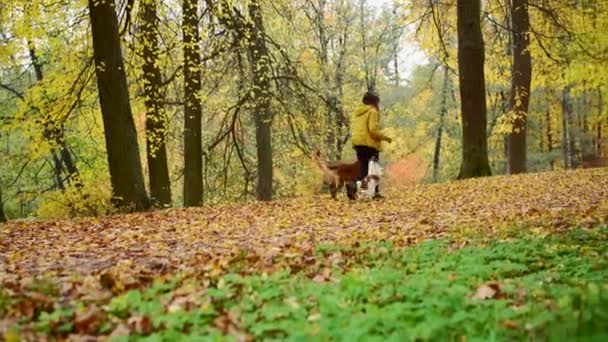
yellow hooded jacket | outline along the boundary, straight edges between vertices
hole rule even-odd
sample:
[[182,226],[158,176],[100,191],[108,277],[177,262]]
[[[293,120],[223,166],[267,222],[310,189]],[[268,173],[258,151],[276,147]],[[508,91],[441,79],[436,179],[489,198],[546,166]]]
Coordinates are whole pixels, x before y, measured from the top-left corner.
[[377,109],[370,105],[363,105],[354,112],[351,118],[352,136],[352,146],[368,146],[380,150],[382,141],[389,141],[388,137],[380,132],[379,125],[379,114]]

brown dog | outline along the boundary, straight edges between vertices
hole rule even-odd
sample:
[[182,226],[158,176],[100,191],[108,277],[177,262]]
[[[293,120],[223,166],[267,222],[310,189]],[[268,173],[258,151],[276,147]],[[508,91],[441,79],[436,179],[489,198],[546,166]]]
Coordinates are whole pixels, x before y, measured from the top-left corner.
[[[360,172],[359,162],[355,161],[351,163],[341,162],[343,161],[328,162],[321,159],[320,151],[317,151],[313,158],[324,174],[324,182],[329,185],[332,198],[337,198],[337,192],[345,186],[352,187]],[[353,189],[348,188],[348,197],[354,196]],[[354,191],[356,191],[355,187]]]

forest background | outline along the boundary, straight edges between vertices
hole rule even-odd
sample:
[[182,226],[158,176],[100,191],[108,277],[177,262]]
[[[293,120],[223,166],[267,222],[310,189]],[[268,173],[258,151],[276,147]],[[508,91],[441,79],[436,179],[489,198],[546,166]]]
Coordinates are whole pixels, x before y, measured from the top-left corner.
[[[319,148],[328,159],[354,159],[349,133],[349,117],[368,88],[376,89],[381,97],[382,126],[395,141],[384,149],[381,161],[388,166],[387,182],[401,185],[463,178],[463,135],[459,83],[457,15],[456,1],[414,0],[378,1],[355,0],[191,1],[116,1],[116,6],[96,6],[93,1],[15,0],[0,3],[0,219],[41,218],[108,214],[118,204],[140,209],[151,207],[190,206],[257,199],[264,200],[308,195],[320,189],[320,175],[309,156]],[[487,157],[492,175],[605,165],[607,113],[605,104],[608,63],[608,2],[603,0],[539,0],[523,1],[488,0],[481,3],[481,25],[485,55],[485,96],[487,115],[472,113],[488,123],[477,132],[487,140]],[[105,102],[113,116],[101,114]],[[114,83],[123,72],[125,83]]]

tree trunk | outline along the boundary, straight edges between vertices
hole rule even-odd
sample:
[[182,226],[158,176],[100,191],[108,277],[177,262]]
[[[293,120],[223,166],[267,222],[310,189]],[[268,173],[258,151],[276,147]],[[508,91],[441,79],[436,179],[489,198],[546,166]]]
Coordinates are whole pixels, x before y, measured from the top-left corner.
[[4,212],[4,203],[2,197],[2,191],[0,188],[0,223],[8,221],[6,216]]
[[344,144],[346,143],[346,139],[344,139],[344,132],[348,130],[347,126],[348,124],[342,103],[341,99],[343,98],[343,83],[342,78],[341,71],[337,70],[338,74],[336,77],[336,86],[338,90],[336,105],[336,133],[337,137],[336,142],[336,160],[341,160],[344,148]]
[[254,119],[256,130],[257,156],[258,165],[257,170],[258,174],[257,195],[257,200],[267,201],[272,199],[272,190],[273,177],[271,124],[272,118],[270,96],[270,80],[271,72],[269,55],[265,39],[265,30],[259,0],[252,0],[249,5],[249,13],[253,22],[250,40],[250,52],[253,82]]
[[447,103],[449,80],[449,70],[447,66],[444,66],[444,79],[442,92],[441,105],[439,115],[439,121],[435,146],[433,160],[433,182],[437,182],[438,180],[440,161],[440,157],[442,138],[443,131],[444,125],[444,118],[447,113]]
[[602,144],[602,127],[603,101],[601,88],[597,88],[598,94],[598,114],[596,128],[596,155],[599,157],[603,157]]
[[393,64],[395,75],[395,86],[398,87],[400,86],[400,78],[399,67],[398,54],[398,49],[395,50],[397,50],[394,54],[393,59]]
[[142,21],[141,28],[141,43],[143,47],[143,70],[146,113],[146,147],[151,199],[154,205],[162,207],[167,207],[171,205],[171,192],[166,148],[167,124],[164,109],[161,103],[162,96],[161,85],[161,73],[157,63],[159,52],[156,31],[158,24],[155,0],[142,0],[141,5],[141,17]]
[[[348,28],[344,28],[338,40],[339,51],[339,55],[336,62],[334,83],[336,98],[336,108],[335,106],[336,114],[336,159],[341,161],[345,143],[347,140],[349,128],[343,104],[344,92],[344,84],[345,62],[348,34]],[[339,6],[343,6],[342,1]]]
[[574,164],[573,158],[574,154],[574,147],[572,143],[573,139],[572,138],[571,125],[572,105],[570,99],[570,86],[566,86],[562,92],[562,146],[564,157],[564,168],[569,169],[573,168]]
[[61,155],[61,159],[65,168],[67,171],[68,178],[67,179],[69,184],[73,184],[77,188],[82,188],[83,186],[82,180],[80,179],[80,175],[73,158],[65,141],[61,141],[61,147],[60,151]]
[[62,176],[63,170],[62,164],[54,149],[51,149],[51,154],[53,161],[53,166],[54,164],[53,170],[54,170],[53,174],[55,179],[55,185],[59,190],[64,191],[65,187]]
[[337,139],[336,128],[336,108],[337,100],[335,95],[332,90],[331,80],[329,70],[329,50],[328,52],[329,39],[327,35],[325,24],[325,12],[326,0],[318,0],[315,17],[318,31],[319,45],[319,61],[322,72],[323,84],[323,88],[325,91],[326,105],[325,123],[326,129],[325,139],[327,155],[334,157],[337,152],[335,148]]
[[487,123],[484,69],[484,46],[480,24],[480,0],[457,0],[458,56],[461,106],[462,126],[463,131],[462,164],[458,178],[461,179],[491,175],[488,158],[487,143]]
[[122,209],[143,211],[149,207],[149,200],[146,193],[140,158],[136,131],[132,115],[126,77],[118,32],[118,25],[114,1],[107,1],[89,0],[89,7],[92,31],[94,56],[101,109],[103,119],[108,161],[115,204]]
[[[547,151],[546,152],[551,153],[553,149],[553,137],[552,130],[551,115],[550,110],[547,110],[545,114],[546,128]],[[554,161],[555,160],[551,159],[550,164],[550,169],[554,171]]]
[[183,0],[183,28],[185,93],[184,150],[184,166],[183,201],[185,207],[202,205],[203,196],[202,143],[202,110],[201,101],[199,97],[202,89],[201,78],[200,36],[198,26],[198,0]]
[[513,59],[510,102],[510,110],[514,116],[512,131],[508,136],[508,173],[512,174],[525,173],[527,164],[527,148],[526,144],[527,120],[529,102],[532,68],[529,48],[529,22],[528,5],[526,0],[512,0],[512,11]]

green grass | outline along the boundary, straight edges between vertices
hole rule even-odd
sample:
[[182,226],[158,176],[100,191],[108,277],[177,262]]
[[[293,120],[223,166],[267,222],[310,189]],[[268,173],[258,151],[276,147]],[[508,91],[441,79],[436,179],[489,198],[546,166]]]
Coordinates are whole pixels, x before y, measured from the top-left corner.
[[[591,230],[578,230],[545,238],[521,237],[505,241],[476,241],[460,249],[446,241],[429,241],[410,248],[396,249],[389,244],[372,244],[350,249],[327,245],[316,252],[329,257],[339,252],[344,261],[333,267],[329,281],[312,280],[313,275],[286,271],[265,275],[239,275],[238,270],[214,280],[192,278],[156,283],[144,290],[133,290],[113,298],[103,309],[106,315],[97,333],[108,334],[116,322],[127,321],[130,316],[151,318],[151,331],[113,339],[120,341],[233,340],[238,333],[248,334],[257,340],[380,341],[449,340],[486,341],[521,340],[608,340],[608,228],[599,228]],[[71,329],[70,316],[79,303],[72,303],[37,317],[36,327],[41,333],[63,336]],[[498,298],[480,300],[472,298],[477,288],[488,281],[498,282],[502,295]],[[185,309],[168,309],[172,300],[180,296],[189,296],[196,305]],[[218,317],[227,317],[225,323],[218,323]]]

